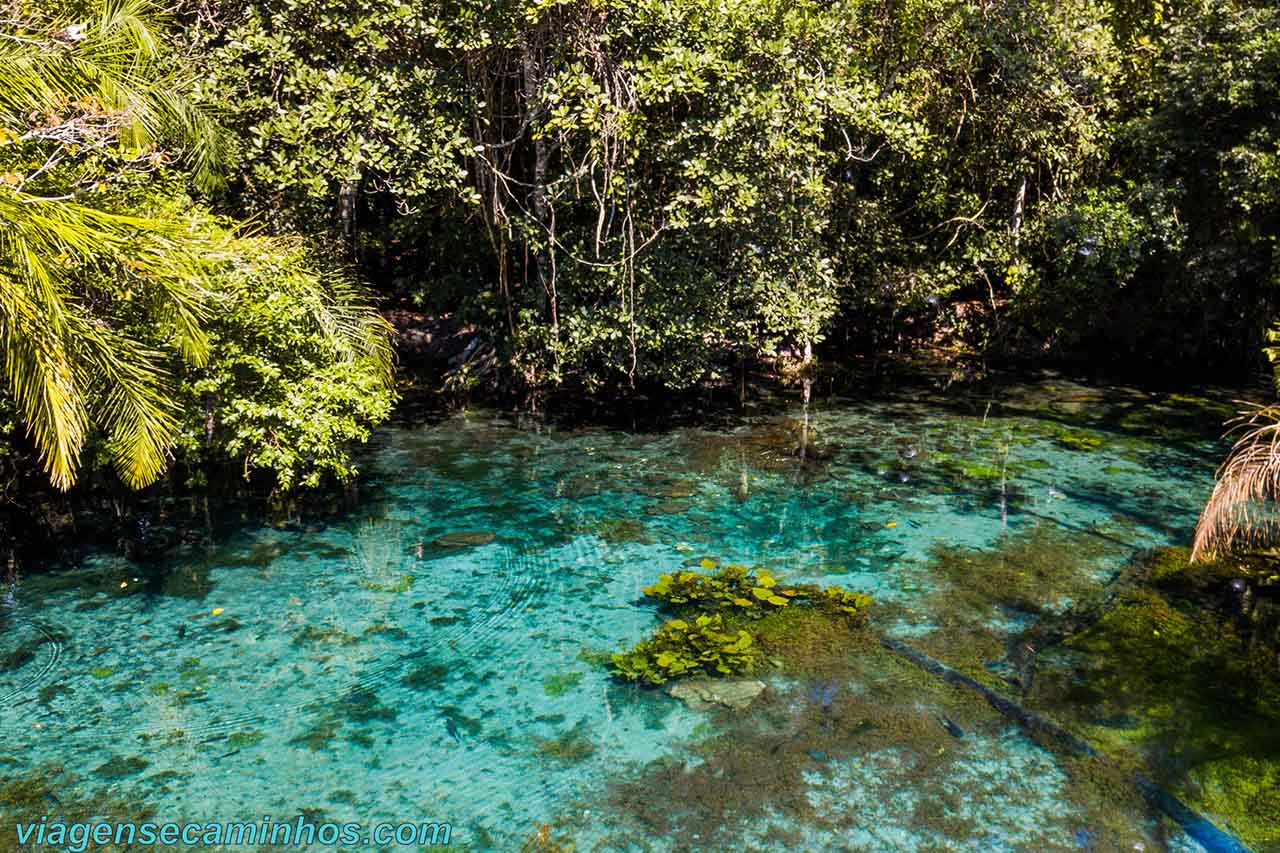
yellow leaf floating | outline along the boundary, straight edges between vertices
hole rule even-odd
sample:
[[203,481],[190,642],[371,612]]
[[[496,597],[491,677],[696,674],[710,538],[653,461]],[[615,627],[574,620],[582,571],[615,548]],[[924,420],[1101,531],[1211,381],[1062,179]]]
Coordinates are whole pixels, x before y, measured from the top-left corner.
[[897,526],[897,522],[895,521],[888,521],[890,522],[886,522],[885,526],[888,527],[892,528]]
[[224,608],[218,607],[220,608],[215,608],[211,611],[211,615],[216,617],[220,615],[224,612]]
[[704,557],[699,563],[700,567],[704,569],[714,569],[717,565],[715,561],[709,558]]

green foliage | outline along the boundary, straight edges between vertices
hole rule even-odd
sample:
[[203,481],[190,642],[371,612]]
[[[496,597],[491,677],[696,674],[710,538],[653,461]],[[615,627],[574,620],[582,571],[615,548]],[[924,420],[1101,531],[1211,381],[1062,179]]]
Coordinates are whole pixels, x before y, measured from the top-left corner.
[[697,674],[732,675],[752,672],[759,663],[752,636],[747,630],[727,631],[721,614],[703,615],[695,618],[692,623],[679,619],[670,620],[659,627],[653,637],[636,645],[631,651],[612,655],[614,673],[625,679],[643,681],[650,684],[661,684],[675,677]]
[[[837,586],[820,587],[816,585],[779,585],[777,578],[762,568],[752,572],[742,565],[730,564],[709,575],[691,571],[661,574],[657,582],[643,590],[646,596],[663,602],[674,610],[721,611],[740,614],[748,618],[760,618],[775,610],[788,606],[793,601],[852,615],[859,614],[870,602],[870,596],[848,592]],[[709,560],[703,560],[703,567],[709,569],[715,565]]]
[[54,485],[65,489],[75,481],[85,448],[97,444],[127,484],[140,488],[163,474],[178,444],[192,456],[192,434],[203,433],[203,447],[276,473],[280,485],[313,484],[323,472],[351,474],[343,443],[366,437],[369,426],[386,417],[392,399],[388,329],[342,275],[322,274],[299,242],[253,236],[188,197],[187,188],[217,188],[225,138],[206,110],[193,106],[190,76],[163,42],[157,9],[146,0],[106,0],[92,15],[79,8],[17,4],[0,41],[0,277],[0,354],[5,386]]
[[1090,358],[1122,348],[1130,364],[1213,359],[1254,360],[1275,265],[1280,166],[1277,143],[1277,11],[1262,0],[913,2],[883,8],[852,0],[824,4],[679,0],[403,4],[389,0],[236,0],[191,36],[208,60],[200,95],[226,109],[240,207],[316,233],[332,232],[391,290],[479,324],[498,343],[507,379],[526,388],[574,380],[588,389],[647,381],[678,389],[724,378],[743,357],[807,351],[837,333],[851,342],[890,347],[932,315],[971,345],[1050,358]]
[[237,246],[248,253],[241,259],[232,257],[219,272],[216,313],[208,325],[211,354],[206,366],[185,370],[179,390],[186,415],[178,447],[188,465],[225,459],[239,465],[247,477],[254,469],[270,472],[276,487],[316,486],[326,474],[345,481],[356,473],[348,452],[350,443],[367,440],[371,427],[387,419],[396,398],[392,381],[391,329],[365,301],[362,292],[341,275],[320,273],[302,243],[258,237],[239,239]]
[[[198,181],[210,186],[220,138],[208,119],[185,100],[186,90],[161,66],[149,15],[155,11],[145,0],[106,3],[86,22],[22,4],[0,26],[0,192],[0,355],[6,392],[12,396],[54,485],[64,489],[73,484],[91,428],[106,432],[108,452],[122,478],[132,486],[146,485],[162,473],[178,420],[161,358],[165,350],[197,364],[207,358],[205,258],[220,248],[217,233],[182,217],[153,218],[128,203],[130,192],[174,159],[184,161]],[[120,329],[122,319],[130,315],[153,329],[154,345]]]
[[[732,675],[752,672],[762,660],[753,623],[766,624],[772,616],[783,617],[792,609],[799,614],[795,620],[784,620],[780,630],[785,633],[788,625],[812,628],[802,614],[817,613],[844,624],[859,622],[871,600],[866,594],[849,592],[838,586],[796,585],[783,587],[773,575],[761,568],[753,572],[741,565],[730,564],[709,575],[688,571],[661,574],[657,582],[643,590],[646,596],[658,600],[681,617],[665,621],[651,638],[636,645],[632,650],[612,655],[613,673],[625,679],[660,685],[675,677],[694,675]],[[703,568],[713,568],[715,561],[703,559]],[[779,625],[769,624],[769,632],[778,632]]]

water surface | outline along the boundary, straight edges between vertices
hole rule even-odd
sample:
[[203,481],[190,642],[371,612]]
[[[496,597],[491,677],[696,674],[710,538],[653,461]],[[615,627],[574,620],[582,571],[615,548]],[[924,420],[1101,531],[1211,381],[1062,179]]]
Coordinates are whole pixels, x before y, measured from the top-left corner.
[[[640,590],[660,574],[706,558],[769,567],[789,580],[834,583],[875,595],[874,631],[908,639],[959,666],[973,654],[956,631],[999,640],[1103,585],[1142,548],[1186,541],[1222,450],[1204,417],[1188,419],[1163,397],[1060,383],[1018,387],[943,404],[919,392],[876,401],[831,401],[750,418],[717,430],[686,428],[650,434],[527,426],[496,412],[472,412],[426,427],[382,431],[363,464],[365,491],[376,496],[333,523],[276,528],[250,521],[207,547],[178,548],[146,571],[119,553],[96,553],[58,573],[25,579],[0,607],[0,759],[7,775],[46,790],[50,816],[72,803],[121,819],[123,808],[175,820],[223,820],[448,821],[462,849],[517,850],[532,838],[572,840],[578,849],[1087,849],[1099,813],[1063,758],[987,708],[871,652],[835,686],[766,671],[770,699],[738,717],[695,712],[661,692],[611,680],[601,656],[642,639],[657,623]],[[1063,583],[1028,584],[1037,600],[1022,608],[990,598],[987,587],[939,576],[938,547],[990,549],[1001,544],[1068,562]],[[1122,815],[1137,845],[1197,849],[1144,808]],[[752,739],[736,764],[714,738]],[[865,735],[832,721],[838,713],[866,715]]]

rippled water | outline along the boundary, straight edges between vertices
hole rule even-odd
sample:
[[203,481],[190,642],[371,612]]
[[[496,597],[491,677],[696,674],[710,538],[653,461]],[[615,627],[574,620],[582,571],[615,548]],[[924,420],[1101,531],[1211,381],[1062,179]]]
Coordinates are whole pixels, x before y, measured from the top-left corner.
[[[928,677],[866,654],[866,667],[838,686],[841,696],[894,709],[904,733],[807,749],[801,789],[778,790],[778,808],[733,810],[734,794],[776,778],[767,758],[715,771],[719,786],[689,787],[689,769],[721,758],[697,745],[748,722],[776,731],[826,725],[805,681],[771,676],[771,700],[735,719],[695,711],[662,693],[612,681],[599,657],[643,638],[657,622],[640,589],[662,573],[703,557],[769,566],[790,580],[838,583],[876,596],[875,631],[916,641],[947,623],[949,597],[932,567],[937,542],[978,549],[1039,530],[1081,558],[1099,587],[1139,549],[1186,540],[1222,449],[1200,419],[1184,430],[1175,403],[1141,394],[1057,383],[1008,389],[944,406],[919,394],[872,402],[830,402],[750,419],[716,431],[688,428],[653,434],[523,428],[495,412],[473,412],[433,426],[378,434],[363,467],[372,499],[334,524],[284,530],[249,523],[215,547],[174,551],[156,585],[125,557],[103,552],[59,573],[28,578],[0,605],[0,763],[8,777],[37,779],[50,816],[80,801],[89,815],[130,809],[174,820],[223,820],[448,821],[456,848],[518,850],[533,838],[573,840],[577,849],[1080,849],[1089,845],[1087,808],[1065,793],[1069,767],[999,715],[973,709],[951,741],[939,715]],[[1027,625],[1029,613],[992,606],[984,627],[999,636]],[[679,817],[708,811],[702,796],[718,796],[719,829]],[[931,770],[912,758],[924,745],[948,759]],[[1072,603],[1060,590],[1040,605],[1051,611]],[[1131,815],[1137,828],[1155,822],[1146,812]],[[923,801],[945,799],[941,817]],[[1196,849],[1175,832],[1167,844]]]

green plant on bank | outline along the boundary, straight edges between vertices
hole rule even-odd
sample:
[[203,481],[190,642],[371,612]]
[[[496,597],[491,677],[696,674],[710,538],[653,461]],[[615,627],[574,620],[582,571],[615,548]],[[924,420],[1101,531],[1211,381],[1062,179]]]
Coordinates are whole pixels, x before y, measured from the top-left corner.
[[323,473],[351,476],[345,443],[367,437],[369,427],[387,417],[393,397],[389,329],[343,272],[322,269],[312,251],[297,238],[256,235],[192,197],[219,188],[226,137],[206,109],[193,105],[194,75],[163,37],[164,15],[151,0],[105,0],[91,5],[15,1],[0,21],[0,394],[10,398],[54,487],[70,488],[84,464],[110,464],[128,486],[142,487],[160,478],[176,455],[191,465],[222,459],[274,473],[278,487],[315,483]]
[[[677,616],[659,626],[652,637],[630,649],[612,656],[613,672],[622,679],[657,685],[682,676],[725,676],[752,673],[764,656],[751,625],[768,617],[782,617],[789,612],[820,614],[826,621],[850,625],[859,623],[872,598],[834,586],[824,587],[812,584],[780,585],[777,578],[764,569],[749,570],[746,566],[730,564],[709,575],[691,571],[662,574],[656,583],[644,589],[646,596],[660,601]],[[712,560],[703,560],[703,568],[715,566]],[[797,618],[795,625],[808,624],[804,619]]]

